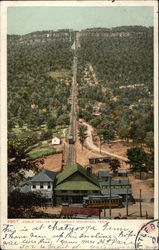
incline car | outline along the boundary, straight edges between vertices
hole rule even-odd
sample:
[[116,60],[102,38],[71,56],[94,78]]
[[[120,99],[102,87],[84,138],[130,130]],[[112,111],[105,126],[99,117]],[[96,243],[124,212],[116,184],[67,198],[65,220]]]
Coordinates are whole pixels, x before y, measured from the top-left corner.
[[98,196],[96,195],[92,196],[94,195],[90,195],[88,196],[83,198],[83,206],[85,207],[100,208],[109,207],[111,204],[111,207],[123,207],[122,198],[121,196],[117,195],[113,195],[110,197],[109,195],[105,195],[101,196],[103,195]]
[[73,135],[70,135],[69,138],[69,144],[74,144],[74,139]]

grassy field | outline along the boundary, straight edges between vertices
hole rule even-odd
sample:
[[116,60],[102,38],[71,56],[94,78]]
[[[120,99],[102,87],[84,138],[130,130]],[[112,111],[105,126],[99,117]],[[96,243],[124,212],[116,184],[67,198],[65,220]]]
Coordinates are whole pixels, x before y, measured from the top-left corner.
[[41,145],[31,150],[28,154],[28,155],[32,160],[46,156],[53,154],[57,153],[56,152],[56,149],[51,146],[50,146],[47,144],[43,145]]
[[[31,135],[31,134],[33,135],[34,134],[39,140],[42,132],[43,131],[47,131],[47,127],[46,124],[45,124],[41,125],[41,126],[30,129],[26,126],[22,128],[21,128],[17,126],[12,130],[12,134],[14,134],[19,138],[24,138]],[[55,128],[51,129],[52,133],[52,134],[56,133],[60,135],[63,138],[67,136],[68,130],[68,126],[64,125],[62,126],[58,126],[58,124]]]
[[61,78],[69,78],[69,70],[62,69],[59,71],[52,71],[48,74],[54,79]]

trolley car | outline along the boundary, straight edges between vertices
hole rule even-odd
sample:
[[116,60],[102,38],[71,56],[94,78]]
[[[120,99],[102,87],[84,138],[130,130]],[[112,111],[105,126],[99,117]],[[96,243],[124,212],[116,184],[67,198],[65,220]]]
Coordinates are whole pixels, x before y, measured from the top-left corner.
[[73,135],[70,135],[69,138],[69,144],[74,144],[74,139]]
[[108,195],[98,196],[96,195],[92,196],[94,195],[90,195],[86,197],[83,197],[83,207],[101,208],[108,207],[111,205],[112,208],[118,208],[116,207],[120,208],[123,207],[122,198],[121,196],[117,195],[112,195],[111,197]]

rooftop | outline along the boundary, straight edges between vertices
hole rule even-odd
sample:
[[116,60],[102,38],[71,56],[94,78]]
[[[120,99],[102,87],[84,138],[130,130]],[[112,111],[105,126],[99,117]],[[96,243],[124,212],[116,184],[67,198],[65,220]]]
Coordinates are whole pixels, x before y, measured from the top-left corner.
[[31,180],[31,182],[54,182],[56,177],[56,173],[55,172],[44,169],[43,170],[35,175]]
[[[88,175],[87,172],[87,170],[80,165],[81,164],[76,163],[74,164],[70,167],[67,168],[57,175],[57,179],[56,186],[58,185],[64,181],[69,177],[75,173],[78,172],[84,176],[89,180],[92,182],[97,186],[99,186],[99,184],[98,180],[96,176],[92,174]],[[75,183],[75,187],[77,184],[78,183]]]
[[[126,196],[127,192],[127,188],[121,188],[119,189],[111,189],[111,194],[114,195],[124,195],[125,194]],[[110,190],[108,189],[104,189],[106,190],[101,190],[101,193],[104,195],[110,195]],[[132,194],[132,192],[131,188],[128,188],[128,194]]]
[[100,171],[99,170],[98,175],[100,178],[109,177],[110,175],[111,174],[107,171]]
[[61,215],[69,216],[72,215],[78,215],[76,214],[80,215],[95,216],[99,216],[99,209],[97,208],[87,208],[71,207],[66,206],[62,207]]
[[[124,180],[126,179],[123,180],[123,179],[119,180],[111,180],[111,185],[130,185],[130,183],[128,179]],[[101,186],[106,186],[110,185],[109,181],[101,181],[99,182]]]

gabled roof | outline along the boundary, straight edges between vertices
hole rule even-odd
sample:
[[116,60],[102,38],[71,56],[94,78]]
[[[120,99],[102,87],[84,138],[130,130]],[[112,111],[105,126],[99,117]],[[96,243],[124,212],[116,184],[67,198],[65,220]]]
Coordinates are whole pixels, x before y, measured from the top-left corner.
[[37,174],[31,179],[31,182],[53,182],[55,180],[56,174],[57,173],[44,169],[39,173]]
[[91,174],[90,177],[87,173],[87,170],[80,165],[81,164],[76,163],[74,164],[70,167],[67,168],[57,175],[57,179],[56,186],[63,182],[64,181],[72,175],[77,172],[78,172],[84,176],[93,183],[98,186],[99,186],[99,183],[97,179],[94,175]]
[[57,138],[61,140],[61,138],[59,134],[54,134],[52,138],[52,139]]

